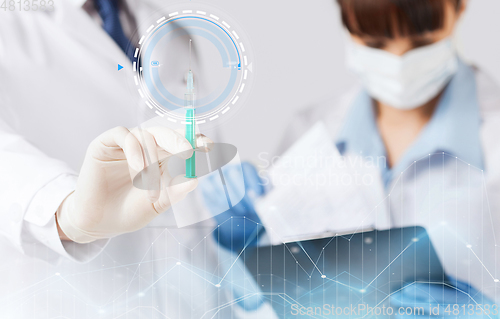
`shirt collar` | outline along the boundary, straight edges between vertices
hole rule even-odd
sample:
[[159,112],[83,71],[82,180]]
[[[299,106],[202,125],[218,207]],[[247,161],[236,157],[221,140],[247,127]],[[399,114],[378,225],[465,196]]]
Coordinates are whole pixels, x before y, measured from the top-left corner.
[[[433,116],[416,140],[405,153],[397,165],[391,171],[400,172],[407,168],[413,162],[431,154],[442,151],[450,154],[480,169],[484,169],[483,156],[480,140],[480,119],[479,106],[477,100],[476,82],[473,68],[460,61],[458,70],[446,88]],[[371,98],[364,89],[356,97],[347,115],[345,123],[340,131],[336,141],[337,147],[342,154],[346,152],[361,154],[365,156],[386,156],[386,150],[377,128]]]
[[337,147],[342,154],[347,152],[352,153],[357,153],[366,156],[370,155],[381,156],[385,155],[385,150],[375,122],[375,117],[372,105],[372,99],[364,89],[356,97],[353,102],[345,120],[344,124],[337,137],[336,142]]

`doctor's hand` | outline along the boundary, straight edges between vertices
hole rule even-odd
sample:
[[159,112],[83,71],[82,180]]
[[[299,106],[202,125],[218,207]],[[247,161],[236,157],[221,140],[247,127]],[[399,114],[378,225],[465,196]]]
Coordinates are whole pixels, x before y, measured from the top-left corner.
[[[497,305],[468,284],[456,280],[452,280],[452,285],[444,284],[415,283],[408,286],[391,296],[391,304],[396,318],[466,318],[470,319],[475,318],[499,318],[499,314],[500,310]],[[423,313],[418,314],[413,310],[418,308],[423,309]],[[404,311],[408,309],[413,309],[411,316]]]
[[[262,231],[263,227],[254,207],[254,202],[256,198],[263,195],[265,191],[261,180],[255,167],[249,163],[243,162],[241,166],[243,174],[245,189],[245,194],[242,200],[237,204],[228,210],[219,214],[221,207],[227,207],[227,199],[224,193],[214,192],[217,188],[212,184],[218,182],[210,180],[206,181],[200,185],[203,196],[207,209],[211,212],[219,226],[214,233],[215,239],[224,247],[232,251],[239,251],[247,245],[252,246],[256,244],[258,236]],[[239,185],[240,181],[239,165],[227,167],[224,173],[225,183],[228,185]]]
[[[181,175],[172,178],[168,173],[167,162],[170,156],[176,156],[186,159],[192,156],[193,148],[182,134],[168,128],[162,127],[129,130],[124,127],[116,127],[100,135],[89,146],[78,178],[76,190],[66,198],[57,211],[56,218],[58,225],[66,237],[78,243],[87,243],[98,239],[109,238],[124,233],[133,232],[145,226],[153,219],[166,210],[173,204],[181,200],[198,185],[197,179],[188,179]],[[213,143],[207,138],[200,134],[197,138],[197,146],[208,150],[208,143]],[[132,180],[142,170],[142,180],[145,190],[134,187]]]

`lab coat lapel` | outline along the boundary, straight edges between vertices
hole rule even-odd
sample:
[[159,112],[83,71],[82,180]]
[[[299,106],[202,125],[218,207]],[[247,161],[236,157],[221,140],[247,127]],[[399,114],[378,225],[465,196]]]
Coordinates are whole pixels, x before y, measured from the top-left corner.
[[[97,24],[91,18],[81,7],[77,7],[68,1],[64,0],[57,4],[60,5],[54,15],[54,21],[58,29],[63,30],[68,34],[68,38],[72,39],[91,51],[95,55],[99,55],[99,61],[106,62],[113,62],[113,64],[119,63],[125,65],[130,63],[127,57],[108,34]],[[90,52],[84,52],[87,54]]]

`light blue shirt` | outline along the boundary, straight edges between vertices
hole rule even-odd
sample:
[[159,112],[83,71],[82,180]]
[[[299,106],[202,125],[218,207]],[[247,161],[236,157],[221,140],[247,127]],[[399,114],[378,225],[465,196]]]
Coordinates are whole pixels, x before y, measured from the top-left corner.
[[[447,86],[437,107],[431,119],[420,133],[418,137],[406,151],[398,162],[391,168],[387,165],[380,167],[383,182],[386,187],[391,184],[392,180],[413,163],[431,154],[442,152],[452,155],[480,169],[484,169],[483,156],[480,140],[480,127],[481,121],[477,96],[475,75],[473,68],[460,61],[458,70]],[[355,99],[347,115],[345,123],[336,139],[336,145],[342,155],[347,152],[365,157],[370,156],[374,158],[386,157],[387,152],[376,124],[372,100],[366,91],[362,91]]]

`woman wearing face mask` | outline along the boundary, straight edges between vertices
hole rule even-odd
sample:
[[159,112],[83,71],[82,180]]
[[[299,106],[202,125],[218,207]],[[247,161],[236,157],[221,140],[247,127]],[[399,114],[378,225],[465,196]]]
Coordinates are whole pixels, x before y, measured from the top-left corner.
[[[476,215],[444,214],[432,220],[429,211],[424,219],[420,209],[436,194],[432,190],[438,176],[444,185],[455,185],[457,179],[457,159],[474,167],[479,172],[485,169],[489,182],[490,200],[500,177],[496,175],[500,164],[492,160],[499,150],[495,143],[500,107],[500,91],[483,72],[465,63],[458,56],[452,40],[454,30],[466,6],[466,0],[337,0],[341,10],[343,24],[350,34],[347,52],[347,62],[350,68],[359,75],[361,85],[336,101],[307,109],[299,114],[291,124],[280,147],[283,152],[319,121],[324,122],[331,134],[331,139],[343,156],[386,157],[386,164],[379,168],[381,187],[390,198],[380,198],[380,203],[386,201],[391,227],[418,225],[425,226],[433,239],[434,226],[440,221],[449,225],[452,232],[443,236],[443,229],[437,230],[441,237],[454,237],[448,241],[438,242],[436,248],[447,273],[461,279],[455,284],[463,293],[442,285],[414,285],[392,296],[394,305],[412,306],[417,303],[434,304],[466,304],[472,302],[468,296],[481,296],[472,287],[461,282],[471,283],[493,299],[496,282],[493,277],[483,276],[486,268],[495,269],[496,261],[483,259],[478,272],[465,274],[456,266],[470,260],[459,253],[449,253],[464,242],[486,255],[495,253],[495,231],[500,231],[496,217],[488,218],[480,211]],[[255,240],[255,234],[264,234],[266,230],[247,223],[247,229],[236,229],[224,221],[231,216],[245,216],[253,220],[259,220],[249,196],[232,209],[216,217],[220,224],[217,238],[221,245],[237,250]],[[259,196],[265,194],[255,168],[247,165],[244,170],[247,193]],[[465,235],[479,231],[481,244],[474,244]],[[491,226],[488,231],[483,231],[473,225],[476,219],[483,221],[482,227]],[[206,196],[208,208],[217,205],[217,198]],[[463,235],[462,239],[451,236],[453,232]],[[493,228],[493,234],[485,234]],[[204,187],[207,196],[211,193]]]

